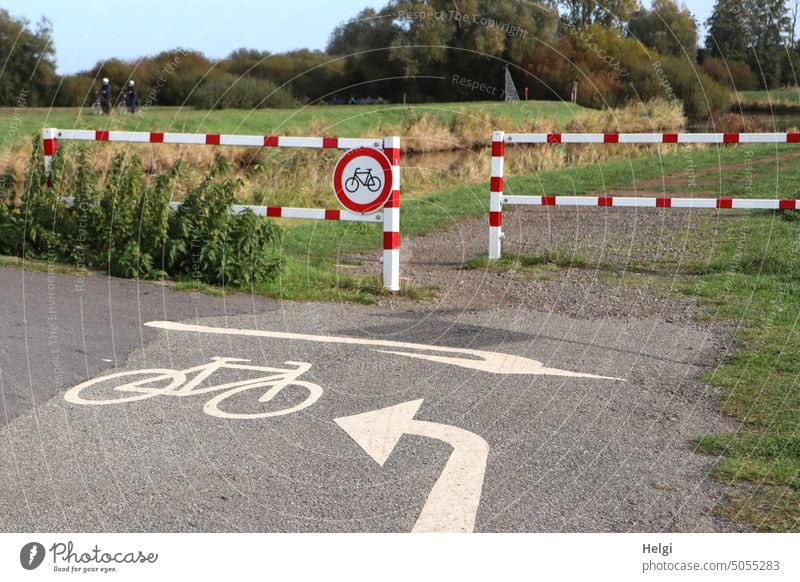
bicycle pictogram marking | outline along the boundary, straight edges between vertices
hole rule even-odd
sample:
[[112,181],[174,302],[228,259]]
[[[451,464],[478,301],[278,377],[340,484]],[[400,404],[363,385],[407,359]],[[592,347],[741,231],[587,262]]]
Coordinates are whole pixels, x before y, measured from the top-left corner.
[[354,171],[353,175],[345,181],[345,188],[349,193],[353,193],[357,191],[360,185],[367,187],[372,192],[377,192],[381,190],[382,186],[382,182],[379,177],[372,174],[372,167],[366,170],[362,170],[358,166]]
[[[251,360],[222,357],[213,357],[209,363],[182,370],[170,369],[148,369],[119,372],[99,377],[82,383],[68,390],[64,396],[68,402],[84,405],[108,405],[132,402],[162,396],[172,396],[183,397],[221,392],[204,404],[203,411],[212,416],[229,419],[244,419],[263,418],[287,415],[304,409],[314,404],[324,394],[320,385],[297,379],[311,368],[311,363],[288,361],[284,363],[295,368],[274,368],[244,364]],[[254,403],[269,403],[284,390],[291,387],[299,388],[308,395],[299,403],[284,409],[249,412],[224,410],[221,405],[240,393],[268,388]],[[199,387],[216,372],[222,369],[268,373],[257,378]],[[120,384],[119,379],[145,375],[145,378]],[[188,379],[187,375],[195,374],[194,378]]]

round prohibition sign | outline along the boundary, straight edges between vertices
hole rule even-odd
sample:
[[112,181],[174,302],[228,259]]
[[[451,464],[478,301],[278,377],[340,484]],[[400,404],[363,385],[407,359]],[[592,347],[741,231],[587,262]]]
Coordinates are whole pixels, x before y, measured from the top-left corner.
[[390,161],[383,152],[372,148],[358,148],[348,151],[340,158],[334,169],[333,182],[334,191],[339,202],[345,209],[355,213],[368,214],[380,210],[390,198],[392,187],[392,173]]

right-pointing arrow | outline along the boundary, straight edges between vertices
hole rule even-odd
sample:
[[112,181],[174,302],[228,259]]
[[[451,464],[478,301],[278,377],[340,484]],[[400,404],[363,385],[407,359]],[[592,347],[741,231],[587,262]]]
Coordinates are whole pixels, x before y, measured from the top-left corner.
[[485,473],[489,449],[488,443],[482,437],[461,428],[413,419],[424,400],[421,399],[334,420],[377,463],[383,466],[403,434],[412,434],[441,440],[453,446],[453,451],[429,496],[412,531],[417,532],[469,532],[473,531]]

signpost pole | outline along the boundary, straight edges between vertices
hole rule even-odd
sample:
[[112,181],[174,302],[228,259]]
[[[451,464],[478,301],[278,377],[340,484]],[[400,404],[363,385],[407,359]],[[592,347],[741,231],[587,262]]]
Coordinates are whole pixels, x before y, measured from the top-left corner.
[[44,173],[47,187],[51,186],[52,162],[52,158],[56,151],[57,147],[57,129],[53,128],[44,128],[42,131],[43,155],[44,163]]
[[502,225],[502,206],[504,163],[504,151],[505,133],[501,131],[495,131],[492,137],[492,151],[490,197],[489,230],[489,259],[494,260],[499,259],[501,255]]
[[399,136],[384,138],[384,152],[390,161],[392,181],[391,194],[383,209],[384,215],[384,238],[383,271],[383,282],[384,288],[392,292],[398,292],[400,288],[400,157],[401,153]]

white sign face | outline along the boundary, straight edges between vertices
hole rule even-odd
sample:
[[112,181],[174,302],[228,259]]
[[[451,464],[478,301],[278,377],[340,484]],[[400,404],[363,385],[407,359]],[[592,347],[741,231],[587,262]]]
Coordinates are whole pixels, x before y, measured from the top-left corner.
[[370,148],[358,148],[345,153],[335,166],[333,181],[334,191],[339,201],[345,209],[353,212],[365,214],[375,212],[381,208],[388,200],[391,194],[392,182],[391,164],[386,156],[378,150]]

